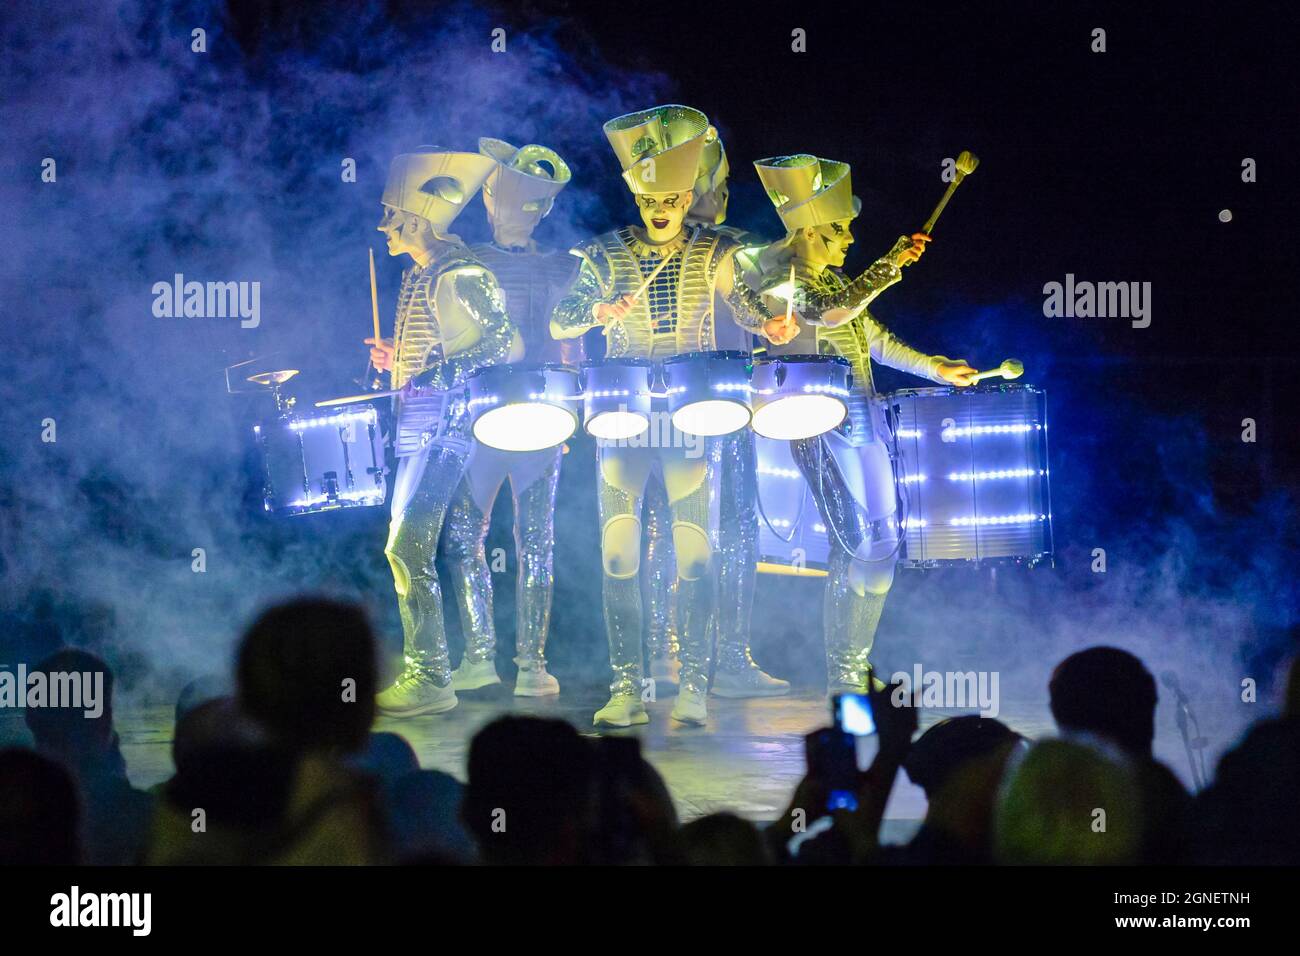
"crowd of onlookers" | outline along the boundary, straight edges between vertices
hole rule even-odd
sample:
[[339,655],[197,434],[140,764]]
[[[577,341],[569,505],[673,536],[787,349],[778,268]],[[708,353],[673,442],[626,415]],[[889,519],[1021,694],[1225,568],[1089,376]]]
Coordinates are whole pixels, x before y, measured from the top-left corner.
[[[0,864],[368,864],[381,863],[799,865],[831,862],[882,865],[987,864],[1300,863],[1300,666],[1293,666],[1282,716],[1258,722],[1223,756],[1208,787],[1193,796],[1152,752],[1157,691],[1153,677],[1137,657],[1116,648],[1094,647],[1069,656],[1056,667],[1047,690],[1059,737],[1031,742],[999,721],[972,715],[943,719],[918,736],[917,708],[896,706],[893,687],[873,695],[880,743],[869,769],[851,776],[848,794],[810,770],[778,820],[761,826],[724,812],[681,824],[668,789],[632,736],[585,737],[564,721],[507,715],[488,723],[471,741],[465,785],[449,774],[420,768],[413,749],[399,734],[371,731],[378,680],[375,637],[359,607],[308,598],[272,608],[255,621],[240,643],[232,695],[222,682],[195,681],[176,703],[172,777],[146,793],[131,785],[114,728],[111,673],[104,661],[80,649],[61,649],[35,668],[46,673],[103,673],[105,705],[97,717],[75,708],[29,707],[24,714],[34,747],[0,749]],[[907,844],[885,845],[879,838],[885,805],[900,770],[926,794],[926,817]]]

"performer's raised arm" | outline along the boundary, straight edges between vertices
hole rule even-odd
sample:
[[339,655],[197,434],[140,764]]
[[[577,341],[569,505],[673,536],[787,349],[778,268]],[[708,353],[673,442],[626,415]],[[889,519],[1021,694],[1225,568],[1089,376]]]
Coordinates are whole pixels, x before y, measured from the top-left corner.
[[861,324],[872,358],[884,365],[937,382],[959,385],[969,385],[969,379],[978,371],[961,360],[953,360],[941,355],[930,355],[909,346],[873,318],[864,308],[855,320]]

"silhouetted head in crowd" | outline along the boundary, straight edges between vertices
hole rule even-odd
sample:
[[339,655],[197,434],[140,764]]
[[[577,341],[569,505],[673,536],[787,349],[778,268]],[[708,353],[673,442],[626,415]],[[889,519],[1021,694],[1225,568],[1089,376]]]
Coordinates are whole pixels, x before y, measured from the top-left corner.
[[974,715],[964,715],[941,720],[923,733],[912,745],[903,766],[910,780],[926,792],[927,799],[932,799],[963,764],[1024,739],[998,720]]
[[596,862],[614,865],[676,862],[678,818],[670,793],[661,775],[642,755],[640,743],[635,737],[598,737],[588,741],[595,752],[598,803],[597,810]]
[[1054,719],[1063,734],[1091,734],[1104,738],[1133,756],[1151,757],[1157,692],[1154,678],[1137,657],[1121,649],[1105,646],[1090,648],[1071,655],[1058,664],[1049,682],[1050,706]]
[[[47,691],[45,706],[28,706],[23,714],[38,750],[74,766],[91,763],[108,758],[117,751],[112,716],[113,675],[107,664],[94,654],[76,648],[64,648],[44,659],[32,671],[44,674]],[[69,706],[51,706],[57,692],[58,702]]]
[[81,816],[76,785],[68,772],[57,763],[30,750],[11,748],[0,751],[0,866],[75,865],[81,862],[80,832]]
[[191,681],[183,687],[178,695],[174,715],[175,724],[179,724],[188,713],[203,704],[221,698],[232,698],[233,688],[228,679],[215,675],[205,675]]
[[360,607],[327,599],[298,599],[269,609],[255,621],[240,643],[237,667],[238,702],[243,711],[263,726],[276,744],[298,752],[315,751],[353,753],[365,745],[374,714],[374,698],[377,687],[376,646],[370,623]]
[[472,739],[468,759],[468,782],[462,808],[463,819],[476,840],[483,860],[490,863],[567,865],[588,862],[595,818],[596,774],[594,749],[567,723],[557,720],[507,715],[488,724]]
[[1047,740],[1034,745],[1011,771],[994,814],[994,862],[1016,865],[1081,865],[1134,864],[1141,861],[1142,826],[1139,791],[1129,768],[1082,744],[1064,740]]
[[734,814],[724,812],[712,814],[695,820],[681,827],[679,836],[684,862],[689,865],[706,866],[761,866],[771,863],[767,847],[758,829],[751,823]]
[[373,732],[368,735],[365,747],[351,761],[352,766],[371,775],[386,789],[390,789],[403,777],[420,769],[417,756],[409,742],[398,734],[390,732]]
[[177,720],[173,735],[172,750],[173,762],[178,773],[186,769],[193,759],[201,759],[213,750],[232,748],[258,748],[267,742],[265,731],[241,711],[235,698],[226,696],[206,700],[191,707]]

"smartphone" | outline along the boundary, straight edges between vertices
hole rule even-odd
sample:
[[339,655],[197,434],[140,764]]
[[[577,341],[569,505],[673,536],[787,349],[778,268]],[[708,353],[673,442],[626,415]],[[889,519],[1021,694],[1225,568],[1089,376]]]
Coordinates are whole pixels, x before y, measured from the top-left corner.
[[855,737],[833,726],[810,733],[805,738],[807,763],[810,773],[825,781],[830,791],[825,810],[856,809],[855,789],[859,774],[857,764]]
[[865,694],[852,693],[835,695],[832,700],[832,713],[834,726],[843,733],[858,737],[875,734],[877,729],[871,699]]

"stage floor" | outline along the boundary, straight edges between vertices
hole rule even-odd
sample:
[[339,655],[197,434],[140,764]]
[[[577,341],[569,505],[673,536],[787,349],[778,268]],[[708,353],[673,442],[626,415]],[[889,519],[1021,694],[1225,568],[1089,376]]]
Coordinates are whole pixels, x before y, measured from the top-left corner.
[[[756,821],[771,821],[784,810],[804,770],[804,734],[829,723],[828,703],[823,693],[807,692],[785,697],[754,700],[710,699],[707,727],[689,727],[670,720],[672,696],[650,704],[651,723],[627,730],[600,730],[602,734],[639,736],[646,756],[666,779],[684,821],[719,810],[729,810]],[[469,740],[481,726],[503,713],[535,714],[566,719],[585,733],[597,734],[590,717],[607,699],[604,688],[566,689],[558,698],[516,699],[505,686],[461,694],[459,707],[446,714],[402,720],[379,719],[375,729],[398,732],[412,744],[423,767],[446,771],[463,780]],[[150,787],[171,775],[172,710],[168,707],[126,707],[115,716],[131,779],[139,787]],[[925,812],[923,793],[901,775],[887,811],[887,840],[904,839]],[[1049,736],[1054,730],[1047,709],[1009,708],[1004,704],[1000,719],[1030,737]],[[921,716],[922,729],[958,711],[925,710]]]

